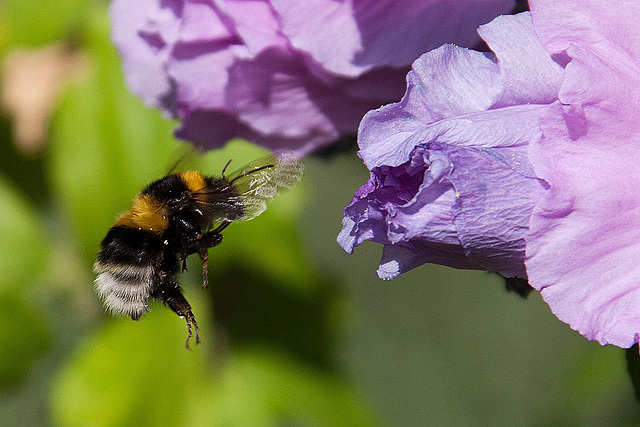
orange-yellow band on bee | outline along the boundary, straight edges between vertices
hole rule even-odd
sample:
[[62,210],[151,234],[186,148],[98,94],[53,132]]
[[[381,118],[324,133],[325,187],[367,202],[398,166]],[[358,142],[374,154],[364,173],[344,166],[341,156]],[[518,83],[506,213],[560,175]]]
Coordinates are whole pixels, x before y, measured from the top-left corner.
[[187,187],[189,191],[197,193],[205,189],[206,185],[205,179],[201,173],[196,171],[187,171],[180,174],[180,176]]
[[142,229],[160,234],[164,232],[168,226],[169,222],[167,209],[161,202],[149,195],[138,195],[133,202],[133,208],[129,211],[122,214],[116,221],[115,225],[125,227]]
[[117,219],[114,225],[119,226],[131,228],[135,228],[139,227],[133,222],[133,215],[132,211],[128,211],[123,213],[117,218]]
[[206,189],[206,182],[204,176],[200,172],[194,171],[187,171],[180,174],[181,177],[187,188],[192,194],[195,199],[200,202],[206,202],[207,198]]

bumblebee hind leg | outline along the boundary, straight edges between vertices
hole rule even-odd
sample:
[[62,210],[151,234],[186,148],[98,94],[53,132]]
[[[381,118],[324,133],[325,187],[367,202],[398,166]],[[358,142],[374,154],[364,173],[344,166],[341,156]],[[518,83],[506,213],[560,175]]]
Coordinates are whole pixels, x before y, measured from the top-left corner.
[[199,328],[190,304],[183,295],[180,287],[174,279],[168,279],[163,281],[161,286],[154,292],[153,297],[162,301],[173,311],[180,317],[186,320],[188,331],[188,335],[186,341],[186,348],[190,350],[189,341],[195,334],[196,344],[201,342],[198,334]]
[[191,311],[189,311],[185,317],[187,323],[188,331],[188,335],[186,341],[185,347],[190,350],[189,342],[195,332],[196,345],[201,343],[198,332],[199,330],[196,320]]
[[196,319],[192,312],[191,306],[181,293],[180,293],[175,296],[170,297],[165,301],[170,308],[179,316],[187,321],[188,335],[186,341],[186,348],[190,350],[189,342],[195,333],[196,344],[199,344],[201,341],[198,334],[199,328]]

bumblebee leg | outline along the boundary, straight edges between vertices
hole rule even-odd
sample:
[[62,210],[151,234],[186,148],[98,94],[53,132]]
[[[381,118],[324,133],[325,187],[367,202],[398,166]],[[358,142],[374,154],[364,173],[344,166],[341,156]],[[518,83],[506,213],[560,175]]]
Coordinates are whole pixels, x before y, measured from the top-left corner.
[[222,223],[217,227],[215,229],[211,231],[211,233],[218,234],[231,224],[231,221],[225,221]]
[[186,348],[190,350],[189,341],[193,335],[193,331],[195,331],[196,345],[201,342],[198,333],[199,329],[196,320],[191,311],[187,313],[186,319],[188,330],[188,335],[186,341]]
[[209,249],[205,248],[199,254],[200,257],[202,261],[203,277],[203,285],[202,287],[203,289],[208,287],[208,250]]
[[198,241],[198,248],[197,252],[202,262],[203,272],[203,288],[208,288],[208,249],[212,247],[216,246],[222,242],[223,236],[216,231],[217,229],[206,233],[204,233]]
[[208,288],[208,249],[219,245],[223,239],[223,235],[219,233],[231,223],[229,222],[223,222],[220,226],[210,231],[197,235],[197,237],[191,237],[187,240],[184,251],[181,255],[183,262],[183,272],[186,268],[186,257],[191,254],[196,253],[198,254],[202,262],[203,268],[203,288]]
[[184,297],[177,283],[173,280],[168,280],[162,284],[160,288],[153,294],[154,297],[164,302],[180,317],[186,320],[188,330],[188,334],[186,342],[186,348],[190,350],[189,343],[195,332],[196,344],[201,343],[198,333],[199,329],[195,317],[192,312],[192,309],[189,303]]
[[186,341],[186,348],[190,349],[189,343],[195,331],[196,343],[197,344],[201,343],[198,333],[199,329],[195,317],[192,312],[190,305],[184,297],[180,293],[179,297],[169,297],[166,301],[167,305],[178,315],[186,320],[188,331],[188,335]]
[[214,247],[220,244],[223,239],[223,235],[218,233],[215,230],[203,233],[197,241],[198,252],[202,251],[202,248],[206,249]]
[[184,259],[188,256],[195,253],[199,254],[205,249],[214,247],[220,244],[223,239],[223,235],[219,234],[216,230],[209,231],[188,237],[184,243],[184,249],[180,252],[179,257],[180,259]]

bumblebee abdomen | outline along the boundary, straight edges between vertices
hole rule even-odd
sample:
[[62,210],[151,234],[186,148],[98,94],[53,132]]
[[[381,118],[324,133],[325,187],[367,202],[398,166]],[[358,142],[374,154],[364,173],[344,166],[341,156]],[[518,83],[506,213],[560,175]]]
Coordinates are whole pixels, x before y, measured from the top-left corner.
[[161,237],[151,231],[120,226],[115,226],[110,229],[102,243],[102,247],[93,269],[99,274],[95,281],[95,286],[106,307],[115,314],[131,316],[135,321],[148,310],[148,301],[154,286],[159,263],[162,257],[163,245]]
[[133,275],[107,271],[99,274],[95,281],[95,286],[106,307],[113,313],[117,315],[126,315],[131,317],[132,319],[137,320],[148,310],[148,302],[153,285],[153,271],[150,267]]
[[101,243],[101,250],[97,258],[97,263],[105,265],[111,265],[141,267],[156,264],[161,256],[163,248],[162,236],[157,235],[153,232],[142,229],[125,227],[116,225],[111,228]]

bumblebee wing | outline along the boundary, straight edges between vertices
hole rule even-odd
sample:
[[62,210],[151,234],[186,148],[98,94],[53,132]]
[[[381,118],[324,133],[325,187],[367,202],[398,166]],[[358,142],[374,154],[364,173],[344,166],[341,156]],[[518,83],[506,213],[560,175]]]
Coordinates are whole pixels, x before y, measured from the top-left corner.
[[282,153],[277,156],[267,156],[256,161],[225,177],[236,192],[236,202],[242,205],[242,215],[234,218],[224,218],[228,221],[242,220],[243,221],[252,219],[261,214],[267,208],[267,203],[283,189],[292,189],[302,178],[303,166],[292,153]]
[[183,142],[179,142],[177,146],[172,150],[170,158],[167,162],[165,169],[165,176],[190,170],[198,170],[202,169],[200,164],[202,156],[202,153],[190,143]]

